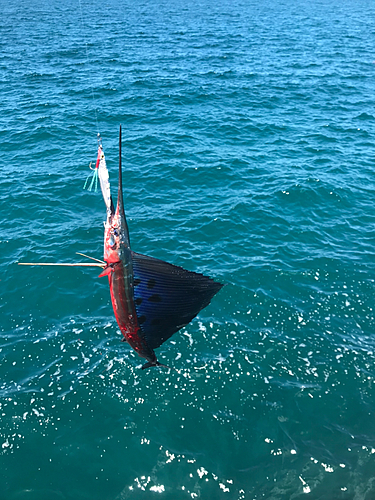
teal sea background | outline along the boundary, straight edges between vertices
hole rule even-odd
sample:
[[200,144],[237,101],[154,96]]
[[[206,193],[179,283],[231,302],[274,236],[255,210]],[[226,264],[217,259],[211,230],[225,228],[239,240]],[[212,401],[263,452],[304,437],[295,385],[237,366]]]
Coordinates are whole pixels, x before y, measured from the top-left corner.
[[[375,499],[375,332],[374,309],[375,179],[375,3],[365,0],[264,0],[191,0],[104,0],[16,0],[2,3],[0,78],[1,199],[0,254],[0,441],[0,500],[251,499],[284,500],[290,499],[369,500]],[[179,370],[140,370],[142,360],[122,340],[111,307],[107,278],[98,278],[98,268],[20,267],[17,262],[71,262],[84,260],[76,251],[102,259],[105,209],[101,194],[82,190],[90,161],[96,160],[97,132],[101,133],[114,195],[117,187],[119,124],[123,129],[124,197],[133,250],[212,276],[226,285],[208,307],[157,351],[159,360]]]

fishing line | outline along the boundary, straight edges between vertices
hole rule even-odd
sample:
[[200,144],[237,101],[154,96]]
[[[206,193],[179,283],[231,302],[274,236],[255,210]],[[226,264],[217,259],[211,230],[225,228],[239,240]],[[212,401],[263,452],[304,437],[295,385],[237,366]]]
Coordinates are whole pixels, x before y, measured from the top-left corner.
[[[92,172],[87,176],[83,189],[88,189],[89,192],[93,190],[96,192],[98,188],[98,175],[99,157],[95,168],[91,168],[91,162],[89,167]],[[91,92],[96,124],[97,132],[97,136],[98,144],[99,148],[102,147],[102,141],[99,126],[97,109],[96,102],[96,98],[93,83],[90,83]],[[82,35],[85,46],[86,54],[86,65],[88,68],[89,60],[88,43],[85,34],[85,27],[83,19],[83,12],[81,0],[79,0],[80,11],[82,30]]]
[[[82,7],[81,0],[79,0],[80,12],[81,17],[82,33],[83,40],[85,45],[86,53],[86,66],[88,66],[89,60],[88,49],[88,45],[87,40],[85,36],[85,28],[83,20],[83,12]],[[91,91],[93,103],[97,132],[98,138],[100,137],[100,133],[98,120],[96,103],[96,99],[94,91],[93,84],[90,84]]]

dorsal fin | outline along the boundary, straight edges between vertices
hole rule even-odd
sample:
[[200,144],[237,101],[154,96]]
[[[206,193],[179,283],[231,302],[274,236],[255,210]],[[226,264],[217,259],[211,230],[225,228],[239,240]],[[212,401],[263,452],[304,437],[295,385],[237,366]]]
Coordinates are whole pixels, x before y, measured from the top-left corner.
[[201,274],[189,271],[155,258],[132,252],[134,276],[134,297],[138,320],[141,329],[149,346],[153,349],[157,348],[177,331],[188,323],[205,307],[209,304],[213,296],[221,289],[223,285]]

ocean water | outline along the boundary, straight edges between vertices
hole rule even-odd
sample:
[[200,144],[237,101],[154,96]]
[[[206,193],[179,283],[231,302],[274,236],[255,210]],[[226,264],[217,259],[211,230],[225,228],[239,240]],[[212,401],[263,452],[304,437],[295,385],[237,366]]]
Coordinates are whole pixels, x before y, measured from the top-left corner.
[[[374,319],[375,167],[375,6],[372,1],[240,0],[138,0],[63,0],[2,2],[0,78],[1,199],[0,254],[0,439],[0,500],[257,499],[278,500],[298,499],[369,500],[375,499],[375,323]],[[22,267],[17,262],[75,262],[79,252],[102,258],[105,209],[101,194],[82,190],[90,161],[95,161],[98,131],[102,137],[114,192],[117,185],[119,123],[123,126],[124,197],[133,250],[209,275],[226,284],[206,310],[157,350],[158,358],[179,371],[140,370],[141,359],[122,340],[111,307],[107,279],[98,279],[98,269]]]

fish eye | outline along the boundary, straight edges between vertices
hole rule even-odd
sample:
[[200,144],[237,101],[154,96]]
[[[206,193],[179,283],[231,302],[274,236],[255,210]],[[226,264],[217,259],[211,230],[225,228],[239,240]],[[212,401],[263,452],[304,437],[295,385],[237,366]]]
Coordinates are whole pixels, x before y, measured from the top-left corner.
[[110,247],[114,247],[116,244],[113,234],[111,234],[109,238],[109,241],[108,242]]
[[117,237],[119,236],[119,234],[116,228],[113,230],[113,234]]

